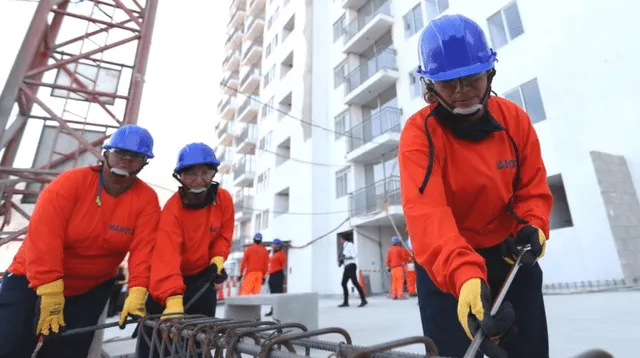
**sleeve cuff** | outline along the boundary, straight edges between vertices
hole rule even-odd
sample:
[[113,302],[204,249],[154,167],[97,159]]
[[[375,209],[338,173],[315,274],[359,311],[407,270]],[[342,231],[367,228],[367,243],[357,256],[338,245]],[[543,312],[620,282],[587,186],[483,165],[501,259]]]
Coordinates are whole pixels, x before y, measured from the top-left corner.
[[486,282],[487,280],[487,273],[485,267],[480,267],[474,264],[467,264],[458,268],[456,271],[452,273],[452,277],[455,287],[455,292],[453,292],[454,296],[457,298],[463,285],[470,279],[475,278],[479,278]]

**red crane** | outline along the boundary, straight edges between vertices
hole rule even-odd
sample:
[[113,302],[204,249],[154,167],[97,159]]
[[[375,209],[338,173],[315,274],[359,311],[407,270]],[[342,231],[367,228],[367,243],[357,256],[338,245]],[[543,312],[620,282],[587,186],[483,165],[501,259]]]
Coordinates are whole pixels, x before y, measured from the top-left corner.
[[[29,213],[18,205],[17,200],[24,204],[33,204],[44,186],[63,170],[94,163],[101,158],[102,145],[117,128],[123,125],[137,123],[150,47],[158,4],[158,0],[40,0],[0,97],[0,214],[2,218],[0,225],[0,245],[24,237],[27,227],[12,231],[5,231],[15,212],[29,220]],[[34,160],[30,168],[16,167],[16,155],[23,141],[33,144],[37,138],[25,137],[25,128],[41,129]]]

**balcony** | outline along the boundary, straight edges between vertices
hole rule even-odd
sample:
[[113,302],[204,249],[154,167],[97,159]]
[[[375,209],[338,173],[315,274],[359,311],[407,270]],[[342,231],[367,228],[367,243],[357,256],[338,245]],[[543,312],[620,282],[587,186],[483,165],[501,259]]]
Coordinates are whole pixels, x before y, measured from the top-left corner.
[[220,163],[218,170],[221,174],[226,174],[230,172],[232,168],[233,164],[234,154],[234,149],[227,147],[223,147],[217,152],[216,156]]
[[236,120],[241,123],[255,123],[261,106],[259,96],[255,95],[250,96],[246,97],[242,104],[239,106],[236,117]]
[[244,23],[245,19],[245,8],[244,4],[240,4],[242,5],[237,6],[233,9],[231,11],[229,20],[227,26],[227,28],[235,28],[242,25]]
[[248,3],[247,10],[247,14],[251,16],[253,16],[262,12],[264,12],[266,3],[266,0],[249,0]]
[[238,89],[239,83],[239,77],[238,72],[226,72],[222,80],[223,88],[223,93],[226,95],[231,95],[235,93]]
[[263,38],[261,37],[256,37],[253,41],[249,43],[245,43],[243,47],[243,51],[242,64],[246,66],[249,66],[256,63],[257,61],[261,59],[262,55]]
[[230,8],[229,8],[231,13],[232,12],[236,10],[237,8],[241,7],[245,8],[244,7],[245,0],[231,0]]
[[236,113],[237,107],[237,101],[235,96],[226,96],[227,99],[219,105],[220,118],[226,120],[233,120]]
[[235,195],[234,198],[235,220],[238,221],[246,221],[251,219],[253,211],[253,195],[246,193],[239,192],[241,193]]
[[368,164],[378,161],[386,153],[398,148],[401,129],[401,123],[402,109],[391,107],[384,107],[378,112],[353,127],[347,131],[347,153],[345,160],[349,162]]
[[342,0],[342,8],[347,9],[357,10],[363,7],[367,2],[367,0]]
[[244,240],[246,239],[243,236],[233,237],[230,253],[240,253],[244,252],[245,244]]
[[240,27],[239,28],[235,28],[233,32],[228,36],[225,42],[225,47],[228,49],[238,49],[241,45],[242,43],[243,29],[244,28]]
[[218,141],[218,145],[225,146],[230,146],[235,138],[235,123],[232,121],[228,121],[217,131]]
[[224,60],[223,61],[223,69],[227,71],[232,72],[237,71],[240,65],[241,53],[239,49],[237,49],[228,53]]
[[257,167],[256,162],[255,156],[249,155],[243,155],[237,162],[234,166],[234,186],[241,187],[253,187],[253,183],[255,178],[255,172]]
[[401,207],[400,184],[399,177],[395,176],[391,176],[359,189],[349,194],[349,207],[352,225],[357,226],[391,226],[390,218],[397,225],[404,225],[404,218]]
[[347,74],[345,90],[345,103],[349,105],[362,105],[374,99],[386,89],[395,84],[400,75],[397,69],[396,62],[396,51],[390,48],[388,48],[379,52],[370,59],[362,63],[354,70]]
[[360,14],[346,25],[345,31],[343,52],[350,53],[361,54],[367,49],[384,34],[392,29],[395,20],[391,14],[391,0],[371,0],[363,6],[369,7],[372,11],[366,11]]
[[247,72],[243,74],[242,78],[240,80],[240,84],[239,91],[243,93],[248,95],[254,93],[260,84],[261,74],[260,68],[252,67]]
[[249,154],[254,155],[258,142],[259,132],[257,124],[248,124],[241,130],[236,139],[236,153],[241,154]]
[[258,15],[251,17],[247,23],[246,21],[245,30],[244,41],[246,42],[251,41],[258,37],[262,37],[264,29],[264,14],[258,14]]

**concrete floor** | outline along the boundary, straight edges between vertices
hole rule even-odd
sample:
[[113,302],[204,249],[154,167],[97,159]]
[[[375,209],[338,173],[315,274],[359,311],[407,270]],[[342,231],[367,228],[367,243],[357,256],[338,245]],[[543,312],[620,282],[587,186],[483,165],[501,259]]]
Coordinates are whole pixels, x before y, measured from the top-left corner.
[[[636,344],[640,337],[640,291],[627,291],[570,295],[547,296],[546,300],[550,334],[551,358],[568,358],[594,348],[600,348],[608,351],[617,358],[638,357],[638,350]],[[354,344],[369,345],[421,334],[421,327],[416,298],[396,301],[381,297],[374,297],[369,300],[370,304],[363,308],[352,307],[346,308],[338,308],[339,300],[322,299],[320,303],[320,327],[343,327],[351,334]],[[110,329],[105,332],[105,340],[120,337],[130,336],[132,327],[125,330]],[[417,353],[424,353],[424,348],[413,346],[401,350]],[[118,346],[127,351],[134,351],[131,342],[123,342]],[[338,337],[324,336],[325,340],[338,340]],[[219,316],[223,316],[224,306],[219,306]]]

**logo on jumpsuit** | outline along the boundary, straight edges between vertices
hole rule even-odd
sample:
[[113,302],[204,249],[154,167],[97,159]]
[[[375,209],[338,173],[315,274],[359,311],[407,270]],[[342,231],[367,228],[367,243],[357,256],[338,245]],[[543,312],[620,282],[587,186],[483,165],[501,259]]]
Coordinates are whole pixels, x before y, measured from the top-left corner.
[[517,164],[515,159],[505,159],[501,160],[498,160],[496,164],[497,171],[498,170],[507,169],[512,169],[516,168]]
[[121,226],[113,224],[110,224],[108,227],[109,230],[121,233],[130,235],[134,235],[135,233],[135,229]]
[[222,227],[211,227],[210,229],[210,233],[214,233],[218,232],[221,228]]

